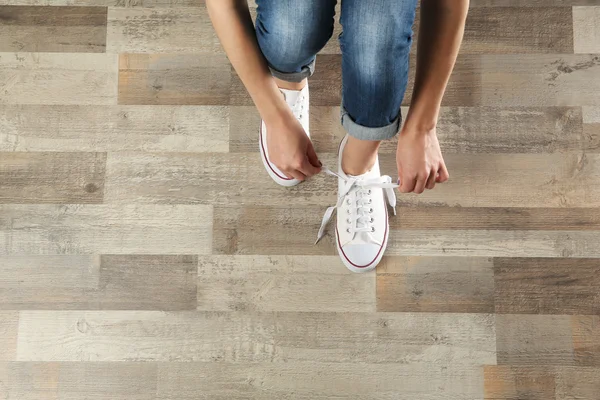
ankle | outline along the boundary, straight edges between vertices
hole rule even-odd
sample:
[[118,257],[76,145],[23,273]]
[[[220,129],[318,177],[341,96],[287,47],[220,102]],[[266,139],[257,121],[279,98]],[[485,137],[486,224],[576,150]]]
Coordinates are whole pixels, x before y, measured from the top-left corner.
[[377,159],[379,145],[380,141],[364,141],[349,137],[348,141],[343,151],[342,158],[342,170],[347,174],[356,176],[364,174],[373,168]]
[[278,78],[274,78],[277,86],[281,89],[291,90],[295,90],[299,91],[303,89],[306,85],[307,83],[307,79],[305,79],[300,82],[290,82],[282,80]]

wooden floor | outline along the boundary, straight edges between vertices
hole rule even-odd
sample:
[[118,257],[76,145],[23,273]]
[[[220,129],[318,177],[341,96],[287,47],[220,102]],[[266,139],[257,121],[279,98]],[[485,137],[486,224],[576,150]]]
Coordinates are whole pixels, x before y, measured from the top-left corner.
[[[600,400],[600,0],[473,0],[463,49],[449,86],[439,124],[439,134],[452,180],[421,196],[399,195],[399,216],[391,220],[391,236],[387,254],[376,272],[358,276],[347,271],[338,259],[331,235],[313,247],[323,211],[336,200],[336,182],[324,175],[290,190],[276,186],[263,169],[257,149],[258,115],[224,55],[210,25],[203,0],[0,0],[0,399],[173,399],[308,399],[505,400]],[[340,55],[335,39],[320,54],[311,84],[312,135],[319,155],[331,166],[339,139]],[[382,146],[382,171],[395,177],[394,142]]]

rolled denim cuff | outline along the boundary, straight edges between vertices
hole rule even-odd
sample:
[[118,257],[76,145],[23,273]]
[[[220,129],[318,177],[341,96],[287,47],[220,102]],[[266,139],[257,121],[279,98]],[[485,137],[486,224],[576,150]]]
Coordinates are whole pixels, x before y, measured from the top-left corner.
[[379,141],[393,138],[399,131],[401,122],[401,114],[399,109],[398,115],[392,123],[386,126],[380,127],[368,127],[357,124],[342,105],[340,109],[340,117],[342,126],[350,136],[360,140],[364,140]]
[[307,65],[302,67],[300,72],[294,72],[290,73],[282,72],[269,65],[269,68],[273,76],[284,81],[298,83],[311,76],[314,74],[315,69],[316,57]]

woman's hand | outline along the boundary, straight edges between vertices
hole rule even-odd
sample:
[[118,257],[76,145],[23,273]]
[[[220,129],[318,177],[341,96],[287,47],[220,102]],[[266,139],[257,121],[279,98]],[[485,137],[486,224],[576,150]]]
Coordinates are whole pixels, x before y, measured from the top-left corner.
[[433,189],[436,183],[442,183],[448,180],[449,176],[441,151],[437,137],[435,128],[424,131],[420,131],[402,130],[399,135],[396,157],[397,157],[398,174],[400,186],[399,191],[405,193],[412,192],[420,194],[426,189]]
[[272,163],[289,177],[297,179],[301,181],[316,174],[320,173],[322,165],[317,156],[311,141],[305,132],[299,121],[292,115],[274,123],[266,123],[267,131],[267,143],[269,158]]

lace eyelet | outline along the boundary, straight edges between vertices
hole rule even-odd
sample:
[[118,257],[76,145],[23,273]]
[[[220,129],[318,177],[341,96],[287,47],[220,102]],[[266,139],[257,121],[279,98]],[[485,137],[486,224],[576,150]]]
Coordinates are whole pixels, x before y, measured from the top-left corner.
[[372,192],[370,188],[368,191],[369,196],[370,195],[371,195]]
[[369,199],[368,205],[369,204],[373,203],[372,202],[372,199]]
[[350,218],[349,218],[346,220],[348,224],[352,224],[350,223],[352,222]]
[[347,199],[347,205],[351,205],[351,203],[350,199]]
[[350,228],[347,228],[346,231],[348,233],[350,233]]
[[347,209],[347,214],[350,215],[351,213],[350,209]]
[[372,234],[374,231],[375,233],[375,229],[373,226],[371,229]]
[[370,208],[369,213],[372,213],[373,212],[373,208]]
[[372,216],[370,219],[370,223],[373,223],[374,222],[374,218]]

